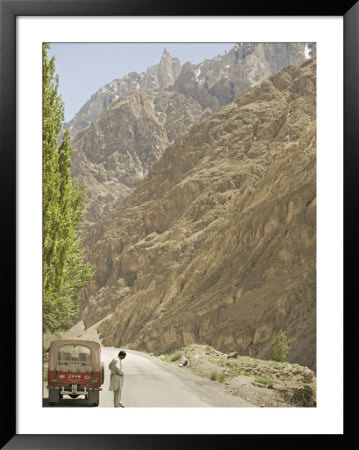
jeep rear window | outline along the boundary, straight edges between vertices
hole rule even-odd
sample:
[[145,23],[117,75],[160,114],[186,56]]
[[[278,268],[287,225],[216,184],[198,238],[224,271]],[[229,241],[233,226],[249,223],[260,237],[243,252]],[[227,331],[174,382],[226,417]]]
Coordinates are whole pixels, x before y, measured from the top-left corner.
[[79,345],[66,345],[59,348],[58,360],[60,365],[91,365],[90,349],[87,347]]

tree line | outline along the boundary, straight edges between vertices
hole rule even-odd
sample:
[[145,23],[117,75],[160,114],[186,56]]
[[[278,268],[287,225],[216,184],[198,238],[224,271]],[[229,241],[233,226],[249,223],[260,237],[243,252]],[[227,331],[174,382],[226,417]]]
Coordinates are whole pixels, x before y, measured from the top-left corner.
[[93,276],[94,270],[90,264],[84,262],[83,251],[81,247],[81,222],[86,206],[86,185],[71,176],[71,146],[69,129],[64,134],[59,146],[59,136],[64,120],[64,103],[58,92],[59,86],[59,77],[55,73],[55,57],[49,58],[47,52],[50,47],[48,43],[44,43],[42,51],[42,86],[43,92],[42,117],[43,185],[43,216],[42,220],[43,238],[43,331],[57,332],[66,330],[70,328],[79,310],[79,293],[85,283]]

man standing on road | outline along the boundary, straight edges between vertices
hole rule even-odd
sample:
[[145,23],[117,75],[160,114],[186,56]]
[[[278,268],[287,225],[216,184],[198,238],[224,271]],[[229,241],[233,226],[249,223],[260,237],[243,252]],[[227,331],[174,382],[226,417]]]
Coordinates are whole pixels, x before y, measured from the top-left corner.
[[121,361],[126,357],[126,352],[121,350],[118,355],[111,361],[109,365],[109,369],[111,370],[111,374],[109,390],[114,392],[114,407],[124,407],[121,401],[121,392],[123,384],[124,376],[122,369],[122,365]]

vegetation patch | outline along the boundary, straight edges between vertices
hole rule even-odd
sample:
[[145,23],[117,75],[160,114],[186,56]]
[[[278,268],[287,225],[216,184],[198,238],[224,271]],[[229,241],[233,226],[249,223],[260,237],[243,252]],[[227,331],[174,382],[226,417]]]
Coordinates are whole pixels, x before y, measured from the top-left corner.
[[231,370],[230,375],[231,373],[231,377],[245,376],[249,377],[252,376],[249,372],[245,371],[241,371],[238,367],[233,367]]
[[[200,376],[219,383],[225,383],[225,389],[233,395],[239,396],[255,405],[275,407],[312,407],[316,405],[316,378],[314,372],[306,367],[284,361],[262,360],[239,354],[236,358],[216,350],[212,347],[207,345],[191,344],[169,355],[161,356],[162,360],[169,362],[175,361],[182,357],[186,358],[188,362],[188,370]],[[261,391],[257,387],[262,387]]]
[[274,361],[281,362],[285,362],[289,348],[288,341],[286,334],[281,330],[280,330],[273,343],[272,348],[271,359]]
[[210,380],[215,381],[222,383],[225,381],[225,377],[224,374],[213,371],[212,373],[211,371],[210,377],[209,375]]
[[59,137],[64,119],[64,104],[59,93],[59,79],[55,67],[55,57],[48,58],[47,52],[50,47],[48,43],[43,43],[42,56],[42,118],[43,122],[42,133],[42,199],[43,223],[42,232],[43,250],[42,254],[43,294],[43,328],[52,332],[66,331],[73,325],[73,321],[79,311],[80,299],[79,294],[84,284],[94,276],[95,272],[94,267],[84,261],[84,250],[81,245],[82,236],[81,223],[86,207],[87,196],[85,183],[79,181],[71,176],[71,157],[72,153],[70,131],[66,130],[59,146]]
[[182,355],[182,353],[181,352],[177,352],[172,354],[167,354],[163,355],[163,360],[169,362],[175,362],[181,359]]
[[213,363],[220,364],[221,366],[225,366],[227,362],[225,358],[218,356],[212,356],[208,358],[208,361],[215,362]]
[[66,333],[60,331],[56,333],[52,333],[49,331],[45,331],[43,334],[43,354],[44,356],[49,348],[52,341],[66,339]]
[[236,367],[234,367],[232,368],[230,373],[231,377],[236,377],[241,375],[241,374],[240,370]]
[[274,381],[267,378],[261,376],[255,375],[254,377],[257,382],[268,386],[272,388],[274,385]]
[[233,367],[238,367],[238,364],[236,360],[235,360],[230,359],[226,361],[226,366]]

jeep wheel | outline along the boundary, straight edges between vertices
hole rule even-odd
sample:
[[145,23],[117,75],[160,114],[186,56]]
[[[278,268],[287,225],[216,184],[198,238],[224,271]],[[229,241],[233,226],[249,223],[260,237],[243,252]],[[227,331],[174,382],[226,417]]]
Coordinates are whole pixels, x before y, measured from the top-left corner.
[[50,389],[49,392],[49,405],[54,405],[58,403],[60,398],[59,391],[55,389]]
[[99,391],[90,391],[88,395],[88,404],[94,406],[98,406],[99,404]]

